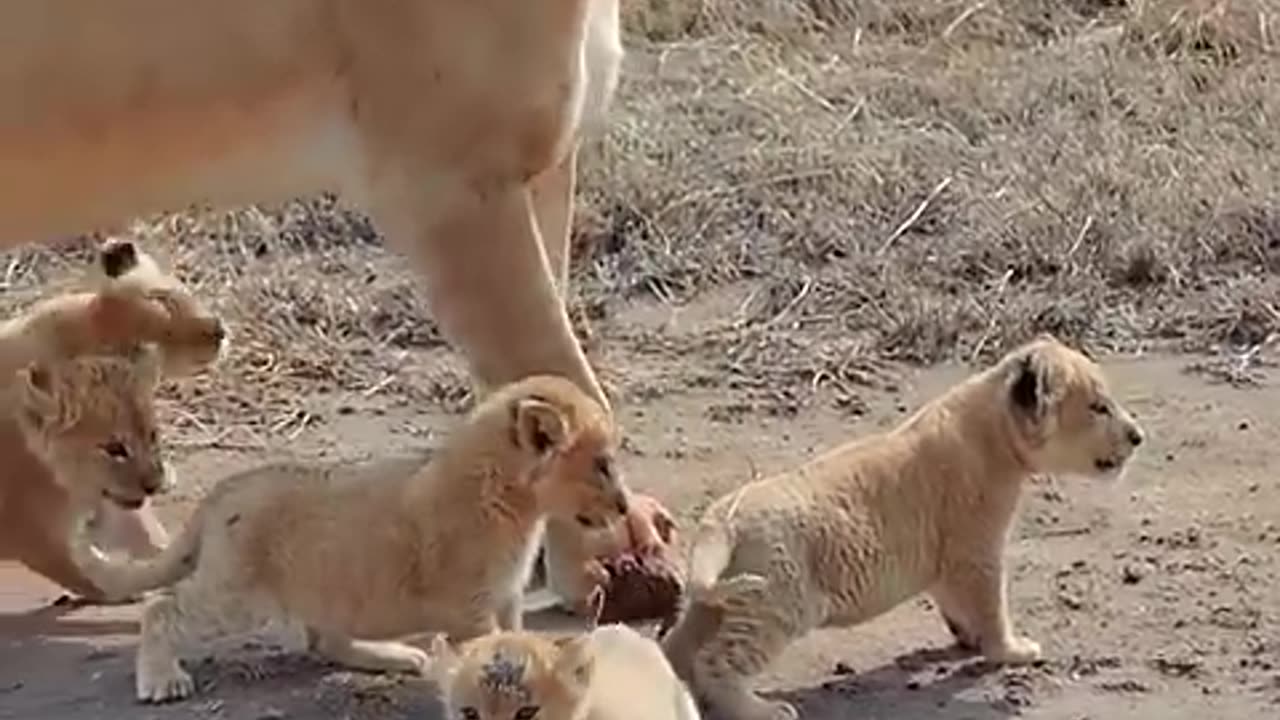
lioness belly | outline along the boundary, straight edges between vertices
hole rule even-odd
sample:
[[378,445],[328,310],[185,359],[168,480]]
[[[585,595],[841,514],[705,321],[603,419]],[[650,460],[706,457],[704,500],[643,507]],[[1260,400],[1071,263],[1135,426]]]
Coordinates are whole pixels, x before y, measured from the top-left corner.
[[344,91],[336,77],[334,31],[321,3],[304,0],[195,2],[175,3],[162,0],[121,0],[109,3],[87,3],[70,0],[19,0],[0,5],[0,246],[114,225],[144,212],[179,209],[193,203],[226,204],[277,199],[329,187],[350,168],[354,133],[342,117]]

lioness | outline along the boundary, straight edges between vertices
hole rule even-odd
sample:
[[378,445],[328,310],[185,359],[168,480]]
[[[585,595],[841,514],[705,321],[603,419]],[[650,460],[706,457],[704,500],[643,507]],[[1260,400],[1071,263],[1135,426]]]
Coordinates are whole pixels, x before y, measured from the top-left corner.
[[[109,241],[99,249],[99,279],[91,289],[59,294],[39,301],[19,315],[0,324],[0,453],[9,461],[0,474],[0,557],[14,559],[88,601],[101,601],[101,594],[71,562],[65,542],[71,518],[92,509],[100,515],[96,540],[105,548],[147,555],[167,544],[167,536],[144,499],[165,487],[153,473],[159,450],[148,438],[155,433],[153,398],[156,375],[180,376],[209,365],[220,352],[225,334],[221,321],[203,307],[179,280],[163,271],[152,258],[129,241]],[[23,404],[32,394],[32,378],[52,378],[57,407],[80,420],[67,427],[41,426],[45,439],[24,437],[22,417],[31,410]],[[106,483],[101,472],[56,475],[49,458],[104,463],[112,474]],[[135,361],[113,363],[99,358],[82,365],[69,362],[82,355],[110,354],[135,357]],[[146,343],[153,351],[130,350],[139,343]],[[122,445],[128,456],[117,457]]]
[[15,374],[15,379],[2,392],[7,413],[0,420],[0,447],[5,448],[5,465],[0,484],[0,557],[16,559],[34,571],[87,599],[102,599],[98,586],[84,575],[70,557],[66,539],[76,516],[95,515],[102,530],[95,539],[109,547],[123,547],[136,552],[148,552],[165,539],[149,532],[156,529],[128,513],[168,486],[169,472],[162,458],[153,412],[153,394],[159,377],[158,356],[146,345],[131,353],[84,355],[69,359],[36,361]]
[[137,697],[147,702],[184,698],[195,689],[191,678],[178,664],[180,645],[214,631],[249,630],[277,617],[301,622],[308,630],[311,648],[339,663],[371,670],[422,671],[428,658],[420,649],[388,639],[435,630],[460,639],[521,625],[521,596],[547,515],[595,528],[619,521],[627,512],[625,487],[615,470],[616,437],[610,416],[570,381],[553,376],[533,376],[492,392],[415,474],[375,477],[293,465],[272,465],[223,479],[205,498],[175,541],[154,559],[115,564],[85,542],[83,521],[71,541],[75,559],[98,586],[118,598],[177,583],[151,599],[144,610],[136,668]]
[[687,688],[672,670],[657,643],[625,625],[610,624],[581,635],[554,636],[528,632],[502,632],[474,638],[455,651],[441,635],[433,643],[433,668],[449,720],[699,720],[700,715]]
[[[561,297],[567,292],[570,230],[579,142],[604,127],[622,63],[618,0],[544,0],[540,1],[408,0],[387,3],[362,0],[125,0],[108,3],[19,0],[0,4],[0,159],[0,246],[114,225],[141,214],[198,205],[224,206],[268,202],[330,190],[369,214],[390,245],[415,262],[441,332],[467,359],[479,391],[536,373],[560,374],[576,383],[608,411],[609,403],[573,332]],[[552,537],[547,546],[549,564],[560,566],[560,547]]]
[[1046,334],[1019,348],[926,405],[891,432],[868,436],[826,453],[797,470],[747,484],[712,504],[693,534],[689,584],[693,600],[662,643],[675,668],[713,709],[735,720],[796,718],[789,703],[764,701],[747,684],[794,639],[817,627],[855,625],[885,612],[918,593],[929,591],[958,642],[997,662],[1021,663],[1037,659],[1042,651],[1036,642],[1014,633],[1007,611],[1006,574],[1001,556],[1024,480],[1039,472],[1102,478],[1117,477],[1143,439],[1143,430],[1111,394],[1099,366]]
[[585,132],[603,127],[622,59],[617,0],[552,0],[542,3],[417,0],[389,3],[354,0],[200,0],[178,4],[164,0],[130,0],[109,4],[19,0],[0,4],[0,108],[0,247],[115,225],[139,215],[202,204],[217,206],[270,202],[331,190],[369,213],[391,244],[419,264],[430,304],[445,334],[465,352],[482,384],[492,386],[538,372],[562,373],[607,407],[607,402],[576,341],[557,290],[566,280],[576,150]]

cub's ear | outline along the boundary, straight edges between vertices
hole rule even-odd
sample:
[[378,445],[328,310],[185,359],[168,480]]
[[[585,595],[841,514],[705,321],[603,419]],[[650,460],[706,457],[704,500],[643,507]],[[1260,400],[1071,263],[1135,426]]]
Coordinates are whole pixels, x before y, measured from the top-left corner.
[[138,263],[138,254],[137,249],[133,242],[127,240],[111,239],[103,243],[99,251],[99,263],[107,278],[118,278],[135,268]]
[[591,643],[592,637],[589,633],[561,639],[556,641],[559,651],[554,667],[555,673],[566,683],[582,688],[589,686],[594,672],[594,656]]
[[541,398],[530,397],[516,400],[513,406],[514,438],[518,446],[539,455],[544,455],[564,447],[568,444],[568,421],[560,409]]
[[26,420],[37,429],[42,429],[59,421],[61,412],[56,382],[52,370],[38,360],[17,371],[16,376],[16,385],[23,414]]
[[1013,365],[1009,382],[1009,397],[1014,408],[1021,413],[1037,419],[1044,413],[1045,399],[1045,390],[1042,372],[1038,366],[1036,352],[1032,350],[1016,360]]

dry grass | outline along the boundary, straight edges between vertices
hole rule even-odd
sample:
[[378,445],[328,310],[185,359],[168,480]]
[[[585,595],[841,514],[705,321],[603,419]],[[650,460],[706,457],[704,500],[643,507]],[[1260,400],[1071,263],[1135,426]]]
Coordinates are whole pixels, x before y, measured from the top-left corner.
[[[858,385],[891,383],[885,362],[983,359],[1043,328],[1102,351],[1170,344],[1180,349],[1247,353],[1280,328],[1280,209],[1274,191],[1280,158],[1273,126],[1280,116],[1279,9],[1255,0],[637,0],[623,4],[630,52],[609,136],[588,150],[579,202],[575,291],[611,357],[656,356],[676,369],[656,391],[619,380],[621,392],[653,396],[694,382],[742,390],[742,410],[791,411],[820,396],[856,411]],[[467,402],[466,380],[419,303],[411,277],[364,219],[313,199],[276,209],[178,215],[139,222],[130,232],[163,251],[234,322],[236,347],[218,373],[172,388],[176,414],[194,436],[214,438],[233,420],[251,436],[297,433],[326,412],[311,400],[331,393],[386,396],[459,407]],[[678,334],[633,325],[626,312],[639,302],[689,303],[745,288],[748,299],[718,320]],[[62,251],[27,248],[10,256],[6,298],[12,305],[82,258]]]

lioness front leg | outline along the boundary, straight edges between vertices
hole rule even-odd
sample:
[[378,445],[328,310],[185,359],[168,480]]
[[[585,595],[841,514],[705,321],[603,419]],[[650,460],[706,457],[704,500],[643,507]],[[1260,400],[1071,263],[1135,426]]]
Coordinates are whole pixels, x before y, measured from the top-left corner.
[[939,604],[943,617],[960,644],[980,651],[986,659],[998,663],[1020,664],[1037,661],[1041,656],[1041,649],[1038,643],[1028,638],[1015,635],[1009,617],[1007,597],[1007,580],[1004,565],[998,556],[994,559],[965,561],[947,565],[943,580],[932,593]]
[[308,646],[320,655],[336,663],[350,668],[372,672],[401,672],[421,675],[425,673],[429,662],[428,654],[422,650],[402,642],[390,641],[370,641],[356,640],[337,634],[321,632],[308,628]]
[[564,301],[568,299],[569,271],[571,251],[571,225],[573,213],[577,150],[575,145],[557,165],[545,171],[531,181],[532,203],[546,257],[558,291]]
[[606,409],[610,406],[575,336],[544,251],[527,187],[523,183],[436,178],[419,189],[391,181],[373,191],[371,211],[393,244],[415,260],[424,280],[427,299],[445,337],[462,351],[483,394],[488,389],[538,373],[557,374],[573,381]]

